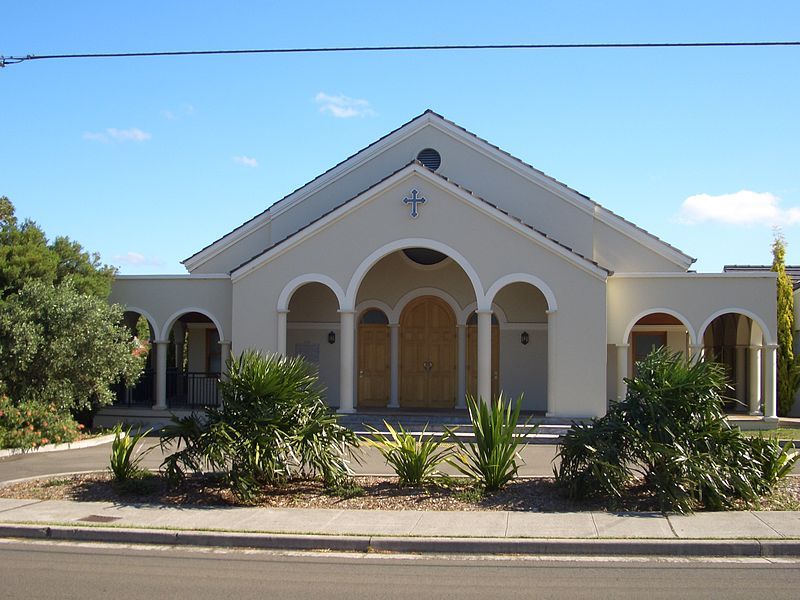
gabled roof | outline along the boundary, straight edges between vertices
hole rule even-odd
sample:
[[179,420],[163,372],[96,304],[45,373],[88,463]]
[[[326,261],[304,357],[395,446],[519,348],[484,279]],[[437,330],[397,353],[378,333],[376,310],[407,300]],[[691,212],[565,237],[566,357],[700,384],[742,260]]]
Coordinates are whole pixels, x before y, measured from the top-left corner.
[[[771,265],[724,265],[724,272],[756,272],[771,271],[772,269]],[[800,265],[793,266],[787,265],[785,267],[787,275],[791,278],[794,290],[800,289]]]
[[298,236],[310,230],[314,226],[334,217],[352,203],[369,195],[379,189],[395,183],[407,175],[414,173],[429,177],[433,182],[439,181],[440,185],[487,208],[505,221],[507,225],[522,227],[528,236],[540,244],[597,275],[607,276],[614,274],[611,270],[600,265],[595,261],[587,257],[507,212],[446,177],[428,168],[416,159],[383,179],[330,210],[316,219],[280,240],[233,269],[229,274],[234,278],[245,274],[242,270],[249,266],[258,267],[253,263],[259,263],[268,255]]
[[696,260],[673,246],[600,205],[584,195],[459,125],[429,109],[360,150],[276,202],[267,209],[184,260],[183,264],[190,269],[200,265],[240,239],[266,225],[274,216],[344,175],[428,124],[434,125],[456,137],[481,149],[490,156],[516,172],[575,205],[611,227],[635,239],[679,266],[687,269]]

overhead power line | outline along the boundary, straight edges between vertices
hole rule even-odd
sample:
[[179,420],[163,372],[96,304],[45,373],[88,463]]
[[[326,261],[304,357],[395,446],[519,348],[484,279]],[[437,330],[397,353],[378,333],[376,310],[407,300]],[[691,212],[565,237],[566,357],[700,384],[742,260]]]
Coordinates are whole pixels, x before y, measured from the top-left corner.
[[478,44],[432,45],[362,46],[281,48],[256,49],[208,50],[137,52],[89,53],[12,56],[0,56],[0,67],[35,60],[70,59],[159,57],[218,55],[293,54],[312,53],[415,51],[503,50],[587,49],[637,49],[660,48],[710,48],[755,47],[800,46],[800,41],[739,41],[737,42],[666,42],[644,43],[562,43],[540,44]]

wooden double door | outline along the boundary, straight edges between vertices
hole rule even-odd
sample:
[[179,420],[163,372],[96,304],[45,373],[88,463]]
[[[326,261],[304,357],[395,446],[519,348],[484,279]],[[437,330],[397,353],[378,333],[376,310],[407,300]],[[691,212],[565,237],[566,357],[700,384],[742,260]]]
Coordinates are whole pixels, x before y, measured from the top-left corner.
[[400,407],[419,408],[454,408],[457,390],[457,346],[456,320],[452,309],[441,299],[430,296],[424,296],[414,300],[405,307],[400,319],[399,398]]

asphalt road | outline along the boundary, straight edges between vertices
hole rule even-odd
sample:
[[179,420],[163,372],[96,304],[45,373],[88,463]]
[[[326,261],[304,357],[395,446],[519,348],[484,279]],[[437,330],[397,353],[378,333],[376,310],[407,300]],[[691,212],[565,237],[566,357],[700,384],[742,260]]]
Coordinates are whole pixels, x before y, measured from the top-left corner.
[[546,560],[523,558],[479,558],[304,554],[233,550],[193,551],[169,547],[145,548],[106,545],[0,542],[0,594],[5,599],[107,600],[112,597],[218,599],[223,598],[278,598],[285,600],[316,598],[356,600],[361,599],[457,598],[461,599],[512,598],[562,599],[630,598],[656,600],[661,598],[796,599],[800,588],[800,571],[798,562],[769,562],[763,559],[728,561],[603,560],[593,559]]

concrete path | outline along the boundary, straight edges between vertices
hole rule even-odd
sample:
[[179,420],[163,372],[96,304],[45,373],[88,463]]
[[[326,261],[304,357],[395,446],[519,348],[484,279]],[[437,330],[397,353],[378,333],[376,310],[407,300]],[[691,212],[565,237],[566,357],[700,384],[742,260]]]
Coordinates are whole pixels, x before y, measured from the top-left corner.
[[355,551],[479,553],[722,556],[800,556],[800,512],[750,512],[702,513],[690,516],[665,515],[657,513],[543,513],[500,511],[453,512],[449,511],[395,511],[315,509],[275,509],[256,507],[195,508],[92,502],[52,501],[0,499],[0,537],[115,542]]

